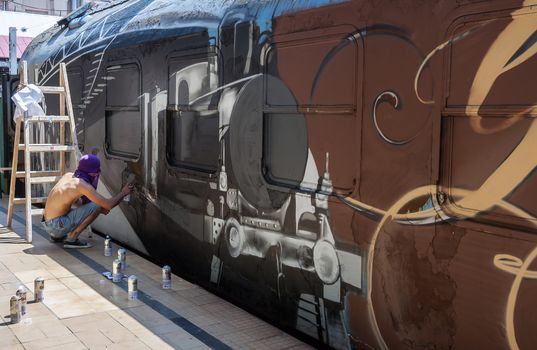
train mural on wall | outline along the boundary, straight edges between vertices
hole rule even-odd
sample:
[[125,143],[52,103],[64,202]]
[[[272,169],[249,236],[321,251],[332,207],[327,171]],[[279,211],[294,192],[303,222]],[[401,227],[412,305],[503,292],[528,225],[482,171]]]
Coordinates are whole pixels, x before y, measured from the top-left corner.
[[82,149],[100,154],[103,172],[98,189],[104,195],[117,192],[129,176],[135,175],[137,191],[130,201],[98,221],[95,228],[163,263],[171,264],[176,272],[334,348],[417,349],[483,348],[492,349],[528,349],[537,342],[534,318],[537,241],[537,207],[533,199],[535,191],[536,95],[531,83],[537,62],[537,0],[474,1],[346,0],[255,1],[239,0],[188,1],[132,0],[91,5],[35,39],[24,54],[38,84],[56,85],[59,63],[66,62]]

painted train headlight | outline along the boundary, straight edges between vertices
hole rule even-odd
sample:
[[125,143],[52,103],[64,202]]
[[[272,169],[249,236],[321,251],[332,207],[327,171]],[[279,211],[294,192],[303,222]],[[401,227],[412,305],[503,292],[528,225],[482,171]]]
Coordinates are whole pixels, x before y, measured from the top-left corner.
[[313,258],[315,270],[319,278],[326,284],[332,284],[336,282],[339,276],[340,272],[340,268],[338,259],[336,251],[333,245],[329,242],[325,240],[321,240],[316,243],[313,250]]
[[227,247],[229,252],[232,257],[236,258],[241,254],[245,240],[244,233],[242,227],[235,218],[229,218],[225,226],[225,238]]

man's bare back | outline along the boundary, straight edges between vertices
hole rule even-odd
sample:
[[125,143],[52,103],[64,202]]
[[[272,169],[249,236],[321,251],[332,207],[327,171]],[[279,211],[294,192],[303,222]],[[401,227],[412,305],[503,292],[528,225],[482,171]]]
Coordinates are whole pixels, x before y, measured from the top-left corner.
[[64,175],[53,188],[50,192],[48,198],[45,208],[44,215],[45,220],[50,220],[54,218],[59,217],[69,212],[72,205],[76,204],[82,196],[78,188],[80,185],[80,181],[84,181],[77,178],[73,177],[73,173],[69,172]]

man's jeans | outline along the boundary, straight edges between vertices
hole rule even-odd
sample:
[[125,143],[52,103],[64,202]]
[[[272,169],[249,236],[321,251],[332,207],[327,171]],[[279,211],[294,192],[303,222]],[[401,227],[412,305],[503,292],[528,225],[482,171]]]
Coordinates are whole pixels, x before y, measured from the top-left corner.
[[72,208],[69,212],[62,216],[46,221],[42,221],[42,224],[46,232],[54,239],[60,239],[64,238],[77,227],[89,216],[101,208],[96,203],[91,202],[77,208]]

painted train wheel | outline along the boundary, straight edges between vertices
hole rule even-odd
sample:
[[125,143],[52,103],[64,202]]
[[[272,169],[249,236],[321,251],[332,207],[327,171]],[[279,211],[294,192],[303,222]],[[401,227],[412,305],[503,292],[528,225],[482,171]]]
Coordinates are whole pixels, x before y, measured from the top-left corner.
[[[308,153],[307,128],[304,116],[298,112],[290,114],[289,110],[296,109],[296,101],[291,92],[281,80],[269,75],[255,77],[242,87],[233,108],[230,123],[230,154],[233,172],[241,193],[247,201],[258,209],[269,212],[281,208],[289,194],[288,188],[298,187],[303,180]],[[284,112],[264,112],[264,105],[269,104],[276,106],[287,106]],[[276,182],[284,185],[275,190],[270,188],[269,182]],[[270,96],[264,101],[265,91],[270,91]]]

